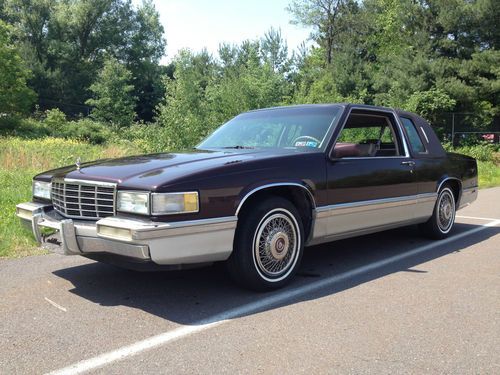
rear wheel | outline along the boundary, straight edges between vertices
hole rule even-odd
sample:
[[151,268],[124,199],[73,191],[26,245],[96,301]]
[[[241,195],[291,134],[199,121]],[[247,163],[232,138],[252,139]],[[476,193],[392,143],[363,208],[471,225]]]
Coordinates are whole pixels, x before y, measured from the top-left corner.
[[445,186],[439,193],[433,213],[432,217],[425,223],[420,226],[423,233],[427,236],[434,239],[445,239],[449,234],[455,221],[456,204],[453,192],[449,187]]
[[243,213],[238,225],[233,252],[227,263],[229,272],[233,279],[241,285],[254,290],[270,290],[282,287],[292,279],[300,263],[303,251],[303,226],[297,209],[286,199],[279,197],[271,197],[260,203],[254,208]]

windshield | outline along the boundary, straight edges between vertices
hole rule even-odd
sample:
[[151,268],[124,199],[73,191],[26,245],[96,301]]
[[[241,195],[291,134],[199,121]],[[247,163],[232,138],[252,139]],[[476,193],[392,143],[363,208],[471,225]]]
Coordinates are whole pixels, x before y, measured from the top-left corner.
[[220,127],[197,147],[203,149],[222,148],[290,148],[308,150],[321,148],[325,142],[325,138],[331,125],[341,111],[339,106],[313,106],[309,107],[288,107],[244,113],[239,115]]

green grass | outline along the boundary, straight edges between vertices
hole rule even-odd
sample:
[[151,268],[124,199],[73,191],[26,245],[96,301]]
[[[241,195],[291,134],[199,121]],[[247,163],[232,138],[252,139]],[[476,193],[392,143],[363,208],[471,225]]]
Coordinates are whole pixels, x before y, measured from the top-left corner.
[[17,203],[31,201],[31,182],[34,175],[48,169],[66,165],[73,164],[79,155],[83,161],[88,161],[103,158],[123,156],[123,155],[137,153],[137,149],[114,145],[108,146],[97,146],[75,141],[51,138],[32,140],[25,140],[18,138],[0,138],[0,257],[15,257],[43,253],[41,249],[37,248],[30,232],[23,227],[15,215],[15,207]]
[[500,186],[500,164],[496,164],[495,162],[491,161],[479,161],[478,164],[479,186],[481,188]]
[[483,143],[474,145],[463,146],[454,148],[449,144],[444,145],[446,150],[474,157],[477,161],[478,165],[479,187],[482,188],[500,186],[500,157],[499,146],[496,144]]
[[16,204],[20,202],[29,201],[31,197],[30,187],[31,183],[31,174],[25,170],[6,170],[0,167],[0,179],[1,183],[0,192],[0,257],[11,256],[20,256],[33,254],[41,251],[36,248],[35,243],[29,230],[25,229],[14,214]]
[[[103,158],[109,158],[138,153],[137,146],[109,145],[105,146],[91,145],[83,142],[54,138],[50,138],[30,140],[12,137],[0,138],[0,257],[17,257],[41,253],[44,251],[37,248],[30,231],[25,229],[14,214],[16,204],[31,200],[31,181],[33,176],[38,173],[56,167],[73,164],[79,155],[83,161],[88,161]],[[489,161],[478,161],[480,188],[500,186],[500,159],[497,152]],[[468,150],[457,149],[456,152],[467,153]]]

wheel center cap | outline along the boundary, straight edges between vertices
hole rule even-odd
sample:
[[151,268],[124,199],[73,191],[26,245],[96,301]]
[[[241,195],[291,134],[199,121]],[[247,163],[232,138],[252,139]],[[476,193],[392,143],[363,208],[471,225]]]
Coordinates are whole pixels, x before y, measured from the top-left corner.
[[451,217],[451,206],[448,204],[446,204],[443,208],[443,213],[445,218],[448,219]]
[[279,232],[275,234],[274,234],[270,242],[270,250],[272,255],[275,259],[280,260],[284,258],[288,252],[289,242],[288,236],[285,233]]
[[276,242],[276,248],[277,252],[281,253],[284,249],[285,245],[285,241],[281,238],[279,238]]

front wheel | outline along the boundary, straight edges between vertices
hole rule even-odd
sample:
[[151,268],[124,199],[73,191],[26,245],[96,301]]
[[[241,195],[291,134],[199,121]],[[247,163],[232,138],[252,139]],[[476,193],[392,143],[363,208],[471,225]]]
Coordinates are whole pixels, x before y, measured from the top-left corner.
[[243,286],[255,290],[270,290],[280,288],[291,280],[300,264],[304,246],[303,241],[304,233],[301,218],[296,208],[286,199],[279,197],[272,197],[263,201],[254,208],[243,213],[237,230],[233,252],[227,263],[229,272],[233,279]]
[[449,187],[444,187],[439,193],[433,213],[432,217],[425,223],[420,226],[423,233],[427,236],[434,239],[443,239],[447,237],[451,230],[455,221],[456,205],[454,195]]

